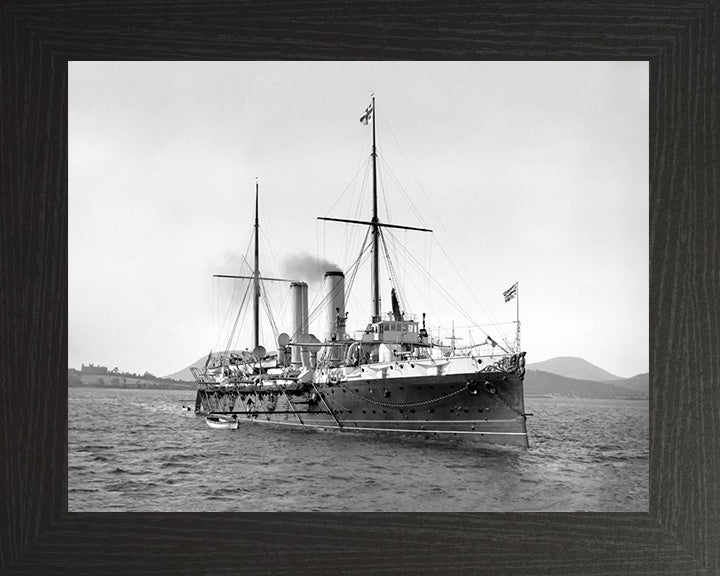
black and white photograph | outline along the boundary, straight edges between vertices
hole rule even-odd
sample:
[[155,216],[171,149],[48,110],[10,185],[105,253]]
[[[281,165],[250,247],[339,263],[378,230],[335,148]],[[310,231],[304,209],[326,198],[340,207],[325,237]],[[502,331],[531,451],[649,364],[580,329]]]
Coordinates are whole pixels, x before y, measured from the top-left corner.
[[76,62],[68,63],[68,510],[75,512],[647,512],[649,504],[649,66],[647,61],[401,62]]

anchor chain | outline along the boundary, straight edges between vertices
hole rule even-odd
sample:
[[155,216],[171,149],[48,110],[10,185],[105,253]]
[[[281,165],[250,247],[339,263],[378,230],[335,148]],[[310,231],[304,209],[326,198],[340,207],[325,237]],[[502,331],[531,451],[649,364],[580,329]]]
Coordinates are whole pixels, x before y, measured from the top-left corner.
[[449,398],[462,392],[466,391],[466,388],[461,388],[458,390],[445,395],[442,395],[436,398],[424,401],[411,403],[388,403],[379,401],[363,396],[344,386],[343,387],[349,392],[359,398],[373,404],[391,408],[411,408],[430,404]]
[[497,393],[497,389],[490,384],[487,380],[485,383],[485,389],[491,396],[505,404],[507,407],[515,413],[524,418],[527,416],[524,413],[518,410],[509,403],[501,396]]

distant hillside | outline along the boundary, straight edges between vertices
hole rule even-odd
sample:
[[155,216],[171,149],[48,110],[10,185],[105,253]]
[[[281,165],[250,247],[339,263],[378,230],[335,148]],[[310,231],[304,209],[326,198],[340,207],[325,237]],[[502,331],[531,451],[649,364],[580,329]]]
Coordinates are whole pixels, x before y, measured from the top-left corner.
[[618,377],[579,357],[557,357],[548,360],[527,365],[527,369],[548,372],[569,378],[584,380],[589,380],[599,382],[618,381],[623,379]]
[[194,382],[194,378],[191,372],[190,368],[194,367],[200,369],[200,370],[204,369],[207,358],[207,353],[188,366],[172,374],[164,376],[164,378],[184,381],[189,382]]
[[551,395],[585,398],[632,398],[647,397],[647,392],[629,389],[614,383],[585,380],[569,378],[548,372],[533,370],[526,371],[524,391],[528,396]]
[[73,369],[68,369],[68,387],[110,388],[133,389],[143,388],[152,389],[195,389],[196,385],[192,382],[173,380],[165,378],[158,378],[150,374],[141,375],[124,373],[89,374]]
[[649,373],[642,373],[644,374],[639,374],[630,378],[619,380],[612,383],[622,387],[645,395],[649,395]]

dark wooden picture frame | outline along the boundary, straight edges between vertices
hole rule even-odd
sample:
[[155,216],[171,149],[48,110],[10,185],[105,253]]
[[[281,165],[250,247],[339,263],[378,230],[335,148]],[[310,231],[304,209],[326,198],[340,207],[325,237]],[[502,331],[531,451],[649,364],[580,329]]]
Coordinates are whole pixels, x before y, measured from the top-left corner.
[[[6,0],[0,7],[0,381],[0,572],[11,574],[395,574],[720,574],[720,101],[720,9],[718,0],[679,2],[471,2],[330,2],[140,1],[90,3]],[[650,504],[648,513],[408,514],[92,514],[67,512],[67,71],[67,61],[106,59],[322,59],[645,60],[650,62],[650,377]]]

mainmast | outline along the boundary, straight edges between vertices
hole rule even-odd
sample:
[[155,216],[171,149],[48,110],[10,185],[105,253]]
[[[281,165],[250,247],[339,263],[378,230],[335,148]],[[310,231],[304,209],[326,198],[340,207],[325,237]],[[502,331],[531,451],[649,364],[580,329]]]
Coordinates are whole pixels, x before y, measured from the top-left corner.
[[373,181],[373,211],[371,221],[365,221],[325,217],[317,217],[321,220],[367,225],[371,226],[372,238],[372,251],[373,255],[372,262],[371,280],[372,284],[372,322],[378,322],[382,320],[380,309],[381,304],[380,289],[379,255],[380,249],[380,227],[432,232],[432,230],[423,228],[381,223],[378,216],[377,197],[377,161],[376,138],[376,118],[375,99],[373,94],[371,103],[360,118],[362,124],[367,125],[372,119],[373,133],[372,153]]
[[376,131],[375,126],[376,118],[375,99],[373,94],[371,106],[371,114],[373,130],[372,158],[373,172],[373,214],[371,222],[372,226],[372,240],[373,244],[372,248],[373,256],[372,279],[372,322],[378,322],[381,320],[380,305],[379,256],[379,223],[377,207],[377,163],[376,140]]
[[255,218],[254,229],[254,269],[253,274],[254,292],[253,309],[254,315],[253,319],[254,337],[254,346],[256,349],[259,345],[259,310],[260,288],[259,255],[259,229],[258,206],[258,182],[256,178]]

